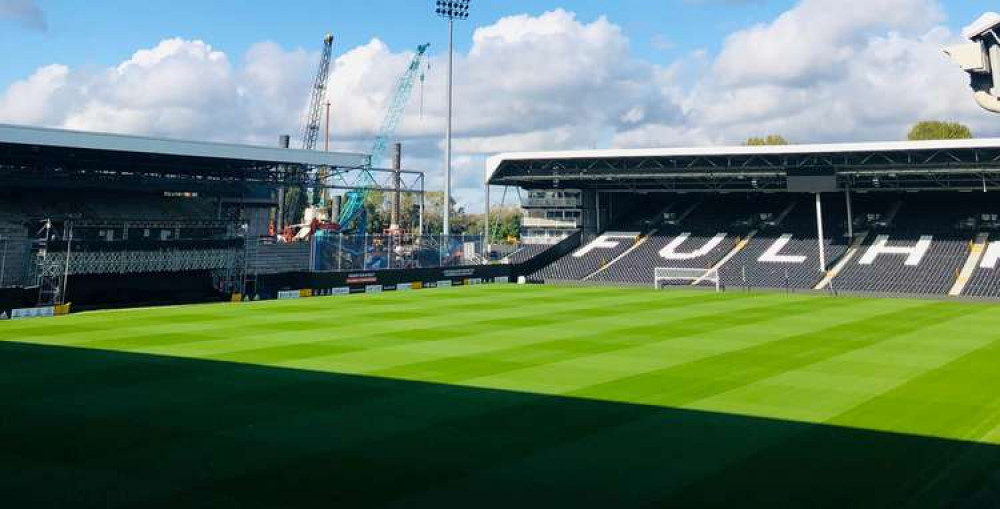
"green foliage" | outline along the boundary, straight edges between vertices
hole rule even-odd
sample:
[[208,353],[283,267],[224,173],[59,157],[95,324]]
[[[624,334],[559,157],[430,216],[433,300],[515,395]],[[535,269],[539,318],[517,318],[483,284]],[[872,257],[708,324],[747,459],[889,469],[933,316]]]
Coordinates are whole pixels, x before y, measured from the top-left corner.
[[283,213],[285,225],[290,225],[301,224],[304,217],[304,212],[308,204],[308,198],[306,190],[303,188],[293,187],[285,189],[284,200],[284,209]]
[[765,137],[751,137],[743,144],[746,146],[757,146],[780,145],[789,145],[788,141],[782,136],[773,134]]
[[509,238],[520,239],[521,220],[522,216],[521,210],[515,207],[506,207],[499,209],[495,209],[491,212],[492,216],[491,219],[492,225],[491,230],[490,241],[494,243],[504,242]]
[[970,128],[957,122],[931,121],[921,121],[914,125],[909,132],[907,138],[911,141],[934,140],[965,139],[969,139],[973,138],[973,134]]
[[[381,233],[391,226],[391,193],[379,192],[371,192],[366,199],[365,206],[367,217],[366,230],[370,233]],[[493,209],[491,220],[493,224],[491,228],[494,242],[502,242],[509,237],[520,238],[521,216],[520,208],[514,207],[505,207]],[[469,213],[452,199],[451,234],[478,235],[484,233],[484,215],[480,213]],[[443,192],[427,192],[424,197],[424,231],[433,234],[441,234],[443,223]],[[418,194],[404,193],[400,201],[400,225],[405,231],[417,232],[420,222],[420,198]]]

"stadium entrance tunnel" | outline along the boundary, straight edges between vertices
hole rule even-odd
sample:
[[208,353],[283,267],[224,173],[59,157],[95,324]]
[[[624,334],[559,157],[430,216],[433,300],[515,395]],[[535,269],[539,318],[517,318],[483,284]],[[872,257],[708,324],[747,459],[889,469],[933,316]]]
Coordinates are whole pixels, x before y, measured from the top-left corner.
[[228,363],[9,342],[0,343],[3,415],[0,424],[0,484],[8,507],[233,507],[324,506],[344,507],[398,505],[410,507],[495,506],[631,507],[635,506],[852,507],[990,506],[1000,497],[1000,448],[994,445],[716,413]]

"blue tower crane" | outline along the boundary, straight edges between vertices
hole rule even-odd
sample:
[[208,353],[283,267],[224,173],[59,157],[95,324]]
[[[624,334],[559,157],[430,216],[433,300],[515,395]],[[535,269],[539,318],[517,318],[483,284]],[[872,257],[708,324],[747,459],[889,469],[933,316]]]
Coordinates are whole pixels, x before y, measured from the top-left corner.
[[355,222],[359,223],[357,229],[358,233],[364,233],[364,204],[368,194],[368,188],[376,183],[369,169],[379,167],[386,155],[391,140],[402,118],[416,80],[420,71],[422,61],[430,45],[424,44],[417,47],[417,51],[399,82],[380,129],[375,139],[366,170],[361,172],[357,182],[353,185],[354,189],[345,194],[346,199],[341,211],[339,222],[342,229],[348,228]]

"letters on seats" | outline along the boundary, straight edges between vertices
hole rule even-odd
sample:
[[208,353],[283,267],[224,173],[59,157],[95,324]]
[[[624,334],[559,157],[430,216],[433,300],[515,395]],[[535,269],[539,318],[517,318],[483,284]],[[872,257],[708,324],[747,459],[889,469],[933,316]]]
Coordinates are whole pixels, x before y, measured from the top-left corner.
[[1000,259],[1000,241],[994,241],[987,244],[986,250],[980,265],[980,268],[987,269],[995,269]]
[[801,264],[807,262],[807,256],[795,255],[784,255],[780,253],[794,237],[790,234],[784,234],[779,238],[759,257],[758,261],[766,263],[778,263]]
[[859,261],[859,265],[872,265],[879,255],[905,255],[906,257],[905,266],[918,266],[928,251],[933,240],[933,236],[925,235],[920,237],[920,240],[914,246],[888,246],[889,235],[879,235],[874,242],[868,249]]
[[612,239],[634,239],[636,235],[618,234],[605,234],[598,237],[593,241],[573,254],[573,257],[577,258],[581,258],[585,256],[596,249],[614,249],[620,246],[620,241]]
[[666,260],[693,260],[707,255],[724,241],[727,236],[727,233],[718,233],[706,243],[694,251],[680,252],[678,250],[690,237],[692,233],[682,233],[663,248],[658,254]]

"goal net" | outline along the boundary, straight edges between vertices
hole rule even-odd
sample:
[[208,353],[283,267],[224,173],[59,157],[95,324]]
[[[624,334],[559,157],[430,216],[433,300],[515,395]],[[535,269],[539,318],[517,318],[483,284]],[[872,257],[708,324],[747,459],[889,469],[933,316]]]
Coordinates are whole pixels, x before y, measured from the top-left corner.
[[695,285],[703,283],[715,285],[716,291],[721,291],[721,286],[719,274],[717,269],[659,267],[654,269],[654,289],[661,289],[665,286],[682,284]]

